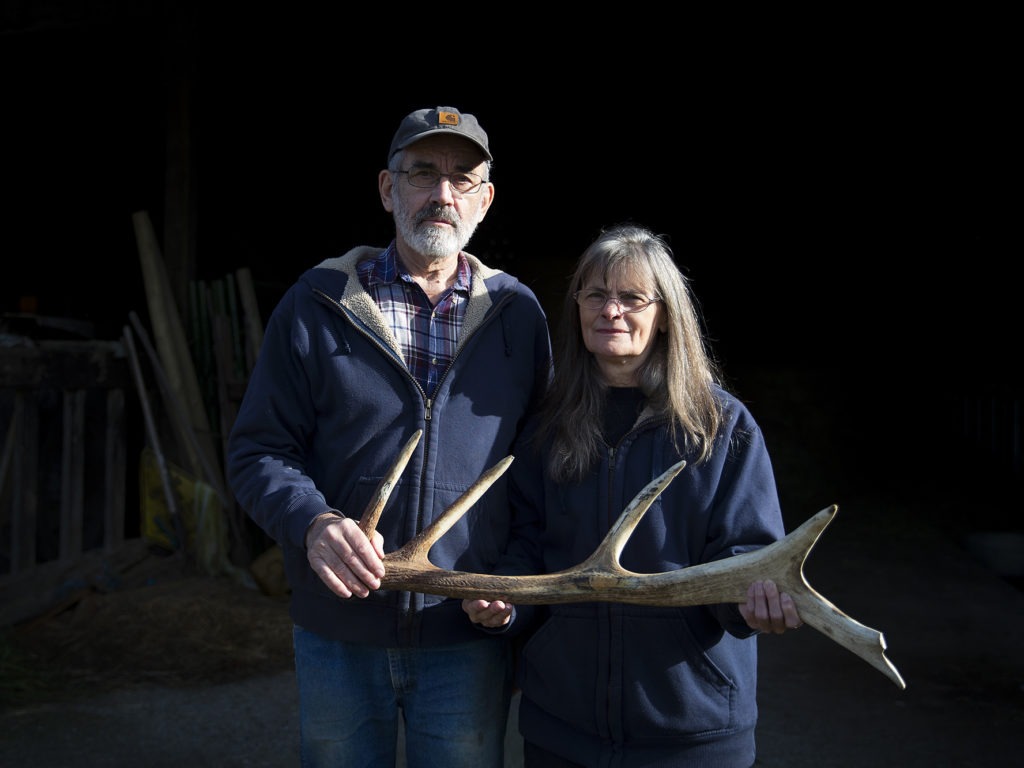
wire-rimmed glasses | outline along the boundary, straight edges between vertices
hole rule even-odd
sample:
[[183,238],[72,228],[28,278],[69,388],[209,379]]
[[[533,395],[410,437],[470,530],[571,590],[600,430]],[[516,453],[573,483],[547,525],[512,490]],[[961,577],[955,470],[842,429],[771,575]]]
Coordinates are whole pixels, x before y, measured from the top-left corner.
[[398,170],[396,173],[405,175],[410,185],[417,188],[432,189],[443,179],[447,179],[452,190],[460,195],[474,194],[478,192],[484,180],[477,174],[470,172],[458,171],[451,173],[442,173],[433,168],[425,167],[415,167],[408,170]]
[[660,297],[649,297],[641,293],[628,291],[615,295],[611,295],[602,290],[590,288],[576,291],[573,295],[574,300],[583,308],[594,311],[602,311],[609,301],[614,301],[623,313],[631,313],[643,311],[649,306],[661,300]]

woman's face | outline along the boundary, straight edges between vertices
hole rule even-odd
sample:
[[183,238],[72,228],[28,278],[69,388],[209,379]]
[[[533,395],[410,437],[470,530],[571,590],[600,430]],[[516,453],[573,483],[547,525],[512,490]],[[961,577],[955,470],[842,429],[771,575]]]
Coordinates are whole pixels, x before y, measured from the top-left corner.
[[[657,296],[653,286],[635,279],[610,277],[607,286],[599,275],[585,279],[577,300],[583,340],[586,347],[594,356],[607,383],[614,386],[637,386],[636,371],[647,358],[653,346],[657,333],[665,331],[664,306],[660,301],[655,301],[635,311],[626,311],[632,305],[641,304]],[[602,307],[589,306],[588,297],[595,305],[605,299]]]

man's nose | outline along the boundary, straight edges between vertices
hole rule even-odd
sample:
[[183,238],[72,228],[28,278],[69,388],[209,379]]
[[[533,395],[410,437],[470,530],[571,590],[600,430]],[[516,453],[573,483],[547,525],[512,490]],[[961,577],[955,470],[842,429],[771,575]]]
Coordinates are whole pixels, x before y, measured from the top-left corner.
[[431,198],[447,204],[453,202],[456,196],[449,176],[442,174],[432,190]]

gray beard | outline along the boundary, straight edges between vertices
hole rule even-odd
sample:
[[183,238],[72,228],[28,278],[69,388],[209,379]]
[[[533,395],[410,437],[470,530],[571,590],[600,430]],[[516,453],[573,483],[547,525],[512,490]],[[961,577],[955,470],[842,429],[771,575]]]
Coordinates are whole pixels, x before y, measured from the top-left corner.
[[469,225],[450,210],[439,214],[454,227],[450,230],[427,226],[422,226],[422,218],[438,216],[437,207],[429,206],[414,214],[407,208],[399,195],[395,193],[392,197],[396,227],[402,239],[421,255],[431,258],[444,258],[460,252],[470,240],[476,228],[476,224]]

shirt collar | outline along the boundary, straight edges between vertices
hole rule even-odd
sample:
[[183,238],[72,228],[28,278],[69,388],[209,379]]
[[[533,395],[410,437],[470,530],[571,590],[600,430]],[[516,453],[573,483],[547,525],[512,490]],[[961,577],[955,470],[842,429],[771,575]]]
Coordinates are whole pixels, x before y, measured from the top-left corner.
[[[392,240],[385,250],[372,262],[368,277],[368,284],[392,284],[400,278],[408,282],[412,282],[412,277],[401,265],[397,255],[395,240]],[[464,253],[460,251],[458,255],[458,265],[456,279],[452,289],[468,293],[471,285],[472,271],[469,263]]]

